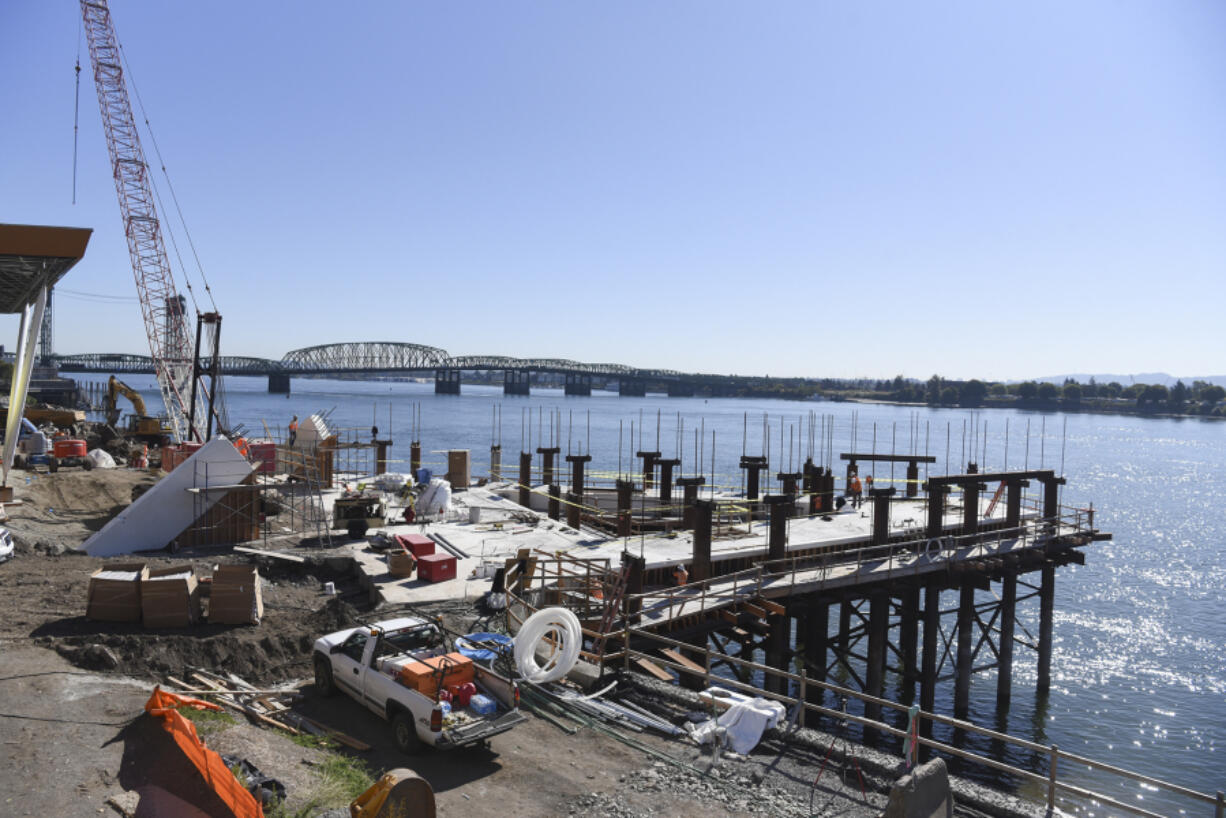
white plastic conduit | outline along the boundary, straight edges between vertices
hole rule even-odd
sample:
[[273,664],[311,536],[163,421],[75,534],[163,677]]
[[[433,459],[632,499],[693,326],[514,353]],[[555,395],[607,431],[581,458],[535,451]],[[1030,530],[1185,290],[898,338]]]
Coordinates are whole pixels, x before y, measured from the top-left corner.
[[[569,610],[559,607],[552,607],[537,612],[526,620],[514,640],[514,656],[519,673],[526,680],[539,684],[558,680],[566,675],[576,664],[582,643],[582,631],[577,617]],[[542,641],[546,643],[549,652],[543,665],[538,663],[536,653]]]

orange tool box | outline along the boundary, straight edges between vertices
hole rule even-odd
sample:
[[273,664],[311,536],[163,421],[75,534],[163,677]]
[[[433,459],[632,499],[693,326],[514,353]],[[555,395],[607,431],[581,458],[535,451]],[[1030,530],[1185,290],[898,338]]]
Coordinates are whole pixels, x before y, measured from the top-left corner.
[[460,653],[454,652],[407,665],[401,669],[401,681],[406,685],[434,699],[440,689],[472,682],[474,678],[474,670],[472,660]]

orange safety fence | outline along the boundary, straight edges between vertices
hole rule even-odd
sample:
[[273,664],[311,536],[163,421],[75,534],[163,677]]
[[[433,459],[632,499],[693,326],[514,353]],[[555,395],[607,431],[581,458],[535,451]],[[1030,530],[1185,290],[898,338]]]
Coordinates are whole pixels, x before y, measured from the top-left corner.
[[178,712],[177,707],[186,706],[198,709],[221,710],[220,706],[212,703],[162,690],[158,685],[144,707],[146,712],[161,719],[164,727],[188,759],[196,766],[205,782],[229,808],[236,818],[264,818],[262,807],[252,794],[245,789],[218,754],[204,746],[197,734],[194,725]]

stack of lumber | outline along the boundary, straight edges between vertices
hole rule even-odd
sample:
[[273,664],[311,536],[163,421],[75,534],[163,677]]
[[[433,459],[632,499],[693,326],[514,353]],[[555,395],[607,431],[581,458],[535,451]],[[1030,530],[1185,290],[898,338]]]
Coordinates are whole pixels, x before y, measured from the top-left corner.
[[220,675],[201,668],[192,668],[189,674],[192,683],[173,677],[166,678],[170,685],[179,689],[174,692],[216,702],[248,717],[253,723],[278,729],[293,735],[308,734],[330,738],[355,750],[368,751],[371,746],[293,710],[292,704],[301,696],[300,691],[290,686],[261,690],[234,674]]

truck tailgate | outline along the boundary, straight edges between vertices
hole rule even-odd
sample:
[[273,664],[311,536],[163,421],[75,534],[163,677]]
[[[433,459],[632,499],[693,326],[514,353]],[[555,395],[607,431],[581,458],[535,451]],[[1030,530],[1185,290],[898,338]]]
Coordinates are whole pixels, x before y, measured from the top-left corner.
[[507,731],[526,720],[525,716],[518,711],[511,711],[494,718],[479,721],[443,731],[437,746],[441,748],[451,748],[463,746],[484,740]]

